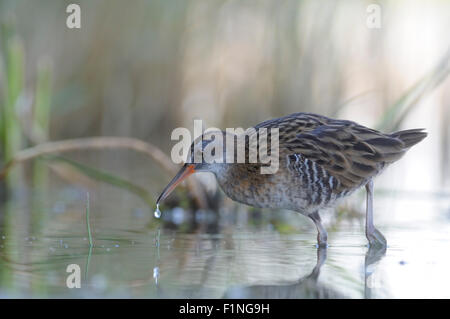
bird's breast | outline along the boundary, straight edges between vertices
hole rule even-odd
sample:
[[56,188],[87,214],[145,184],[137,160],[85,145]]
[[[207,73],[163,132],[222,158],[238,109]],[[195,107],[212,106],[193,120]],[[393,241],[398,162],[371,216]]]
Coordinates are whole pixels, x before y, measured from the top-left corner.
[[308,214],[320,208],[333,206],[337,200],[350,194],[354,190],[337,191],[339,181],[331,175],[322,170],[313,163],[306,162],[300,166],[296,166],[292,167],[292,163],[286,163],[291,166],[291,169],[282,165],[276,174],[262,174],[257,170],[249,170],[244,167],[233,167],[222,174],[216,174],[217,181],[227,196],[234,200],[254,207],[293,210],[304,214]]
[[288,180],[282,170],[274,174],[261,174],[257,172],[250,173],[241,171],[237,169],[228,171],[227,174],[217,174],[216,177],[219,184],[226,195],[235,201],[256,207],[264,208],[283,209],[289,209],[299,211],[306,209],[308,205],[307,193],[302,190],[302,186],[300,180],[296,181]]

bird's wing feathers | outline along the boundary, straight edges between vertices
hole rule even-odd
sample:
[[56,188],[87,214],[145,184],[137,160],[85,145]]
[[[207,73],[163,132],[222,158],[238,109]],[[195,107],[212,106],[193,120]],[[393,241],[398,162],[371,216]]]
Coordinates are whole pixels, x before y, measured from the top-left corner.
[[[334,119],[311,113],[295,113],[284,117],[270,120],[258,124],[254,129],[267,128],[279,128],[279,136],[280,156],[294,156],[293,159],[299,158],[294,155],[301,156],[314,162],[339,181],[339,186],[334,191],[338,192],[359,187],[379,173],[385,166],[399,159],[406,151],[410,145],[404,142],[399,134],[384,134],[376,130],[368,128],[351,121]],[[292,161],[287,161],[288,168],[292,170],[298,170],[300,166],[292,165]],[[419,135],[415,131],[408,135]],[[420,139],[427,134],[421,133]],[[414,136],[415,141],[419,139]]]
[[285,142],[294,141],[296,140],[296,135],[297,135],[303,132],[307,132],[311,131],[320,126],[325,125],[332,119],[327,118],[327,117],[315,114],[309,113],[295,113],[284,117],[268,120],[261,123],[255,126],[255,129],[258,130],[262,128],[278,128],[280,137],[283,136]]
[[394,161],[401,157],[406,150],[403,142],[399,139],[392,137],[350,121],[336,120],[330,120],[326,124],[316,126],[313,130],[303,131],[283,141],[280,138],[280,150],[282,149],[286,152],[288,156],[292,154],[299,154],[312,161],[324,169],[329,174],[335,177],[339,182],[340,187],[335,191],[341,191],[345,189],[352,189],[362,185],[382,170],[386,164]]

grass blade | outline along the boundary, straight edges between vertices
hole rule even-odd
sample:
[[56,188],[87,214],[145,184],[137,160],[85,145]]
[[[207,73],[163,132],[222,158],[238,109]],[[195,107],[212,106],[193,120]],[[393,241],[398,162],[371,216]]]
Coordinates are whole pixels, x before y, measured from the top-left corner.
[[86,223],[90,247],[94,246],[93,245],[93,242],[91,233],[90,222],[89,211],[90,213],[90,205],[89,192],[87,192],[86,205]]
[[63,162],[71,166],[87,176],[94,179],[125,190],[130,192],[140,197],[151,209],[155,204],[155,202],[147,191],[142,187],[134,184],[121,178],[114,175],[108,172],[102,171],[69,159],[64,157],[58,156],[44,156],[47,160]]
[[377,129],[388,132],[399,130],[402,122],[411,111],[426,95],[430,93],[446,79],[450,72],[450,49],[434,68],[430,72],[417,82],[391,106],[385,111],[380,121],[376,126]]

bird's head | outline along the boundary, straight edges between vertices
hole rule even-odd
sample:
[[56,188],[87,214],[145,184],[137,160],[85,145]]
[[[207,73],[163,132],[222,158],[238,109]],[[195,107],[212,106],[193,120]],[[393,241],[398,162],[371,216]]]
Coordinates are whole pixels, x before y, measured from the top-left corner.
[[[228,140],[228,145],[236,141],[234,134],[216,130],[206,132],[193,141],[190,147],[188,155],[185,163],[180,170],[164,189],[158,198],[157,203],[165,199],[176,187],[180,183],[195,172],[209,172],[218,173],[226,167],[227,163],[233,162],[227,156],[227,138]],[[228,152],[233,156],[234,153]]]

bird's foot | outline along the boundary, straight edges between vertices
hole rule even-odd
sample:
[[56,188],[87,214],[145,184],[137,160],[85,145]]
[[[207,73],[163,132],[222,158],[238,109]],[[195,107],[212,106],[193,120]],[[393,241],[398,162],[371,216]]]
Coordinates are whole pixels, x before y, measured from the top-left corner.
[[381,232],[375,228],[372,232],[368,233],[366,233],[366,236],[369,242],[369,247],[386,247],[387,245],[387,241]]

